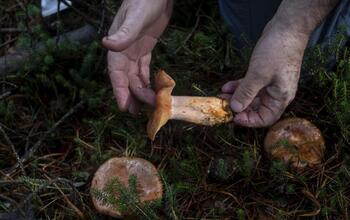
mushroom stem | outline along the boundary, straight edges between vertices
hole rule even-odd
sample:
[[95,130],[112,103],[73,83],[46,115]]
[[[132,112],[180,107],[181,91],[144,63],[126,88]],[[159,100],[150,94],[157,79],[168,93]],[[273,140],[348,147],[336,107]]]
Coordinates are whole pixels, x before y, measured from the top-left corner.
[[181,120],[197,124],[213,126],[213,125],[225,123],[231,121],[233,117],[232,112],[227,101],[219,98],[213,97],[207,97],[185,96],[172,96],[171,109],[171,115],[169,119]]
[[161,70],[156,76],[155,84],[156,98],[156,103],[155,108],[149,120],[147,127],[147,132],[150,139],[154,140],[156,134],[162,126],[166,124],[168,120],[172,119],[185,121],[197,124],[213,126],[213,125],[225,123],[232,121],[233,115],[228,103],[226,100],[214,97],[179,96],[171,96],[172,91],[175,86],[175,81],[167,74]]

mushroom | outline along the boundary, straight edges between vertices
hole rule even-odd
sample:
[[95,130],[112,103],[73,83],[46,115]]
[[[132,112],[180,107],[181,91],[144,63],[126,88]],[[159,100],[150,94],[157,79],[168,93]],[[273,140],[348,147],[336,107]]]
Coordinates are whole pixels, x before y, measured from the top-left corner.
[[273,158],[282,159],[286,164],[290,164],[292,168],[299,170],[308,167],[313,167],[321,163],[325,149],[325,142],[319,129],[313,124],[305,119],[297,118],[289,118],[278,122],[270,128],[265,138],[264,145],[266,152]]
[[154,140],[156,134],[160,129],[169,119],[181,120],[201,125],[205,125],[212,126],[218,124],[226,123],[232,121],[233,117],[232,111],[230,110],[229,103],[225,100],[220,98],[214,97],[181,96],[170,96],[176,84],[174,80],[166,73],[161,69],[156,76],[155,81],[156,101],[156,105],[147,125],[147,132],[150,139]]
[[[139,158],[119,157],[110,159],[100,166],[96,172],[92,180],[91,188],[103,191],[106,185],[111,181],[113,177],[117,177],[120,182],[125,186],[129,185],[128,184],[129,177],[133,175],[137,177],[137,192],[141,202],[152,201],[157,200],[162,198],[163,190],[162,184],[158,175],[157,170],[154,165],[143,159]],[[109,205],[105,205],[102,201],[96,198],[92,197],[92,201],[95,208],[99,213],[119,218],[123,217],[123,213],[119,212]]]

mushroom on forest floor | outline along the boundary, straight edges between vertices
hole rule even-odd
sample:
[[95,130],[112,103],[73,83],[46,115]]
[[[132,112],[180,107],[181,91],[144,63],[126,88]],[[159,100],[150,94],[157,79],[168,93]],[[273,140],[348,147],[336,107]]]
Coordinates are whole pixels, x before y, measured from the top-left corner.
[[156,134],[160,129],[169,119],[181,120],[201,125],[207,125],[212,126],[218,124],[226,123],[232,121],[233,115],[228,102],[223,99],[215,97],[180,96],[170,96],[176,84],[172,78],[161,69],[156,76],[155,82],[156,100],[156,105],[147,125],[147,132],[150,139],[154,140]]
[[[157,169],[151,163],[146,160],[139,158],[119,157],[110,159],[100,166],[93,177],[91,185],[91,189],[97,190],[103,192],[106,186],[113,178],[117,178],[120,183],[127,187],[128,185],[128,181],[131,176],[135,176],[137,181],[137,194],[141,202],[148,202],[157,200],[162,198],[163,190],[162,184],[158,175]],[[93,196],[92,199],[95,208],[99,213],[109,215],[113,217],[122,217],[124,213],[121,213],[114,208],[98,199]],[[115,196],[118,197],[117,193]]]
[[313,167],[316,165],[320,164],[324,154],[325,148],[325,143],[322,135],[319,129],[313,124],[305,119],[297,118],[289,118],[278,122],[270,128],[265,138],[264,146],[266,151],[271,157],[283,160],[285,163],[290,164],[292,168],[299,169],[307,167]]

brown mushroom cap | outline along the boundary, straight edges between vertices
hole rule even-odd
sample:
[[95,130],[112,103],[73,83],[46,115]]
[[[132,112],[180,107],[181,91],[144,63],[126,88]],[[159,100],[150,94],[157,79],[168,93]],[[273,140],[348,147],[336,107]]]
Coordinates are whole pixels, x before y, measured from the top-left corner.
[[318,164],[320,164],[324,154],[325,148],[325,142],[319,129],[313,124],[305,119],[297,118],[289,118],[278,122],[270,128],[265,138],[264,146],[266,151],[271,157],[281,159],[286,163],[291,163],[291,167],[299,169],[307,166],[312,167]]
[[[147,201],[151,201],[161,199],[163,193],[163,189],[157,170],[154,165],[147,161],[143,159],[139,158],[134,158],[123,157],[119,158],[112,158],[107,161],[99,167],[94,176],[91,184],[91,188],[103,191],[106,185],[113,177],[117,177],[120,182],[127,187],[128,183],[129,177],[133,175],[137,177],[137,190],[139,198],[142,202]],[[104,205],[101,201],[96,198],[92,197],[92,201],[96,209],[99,213],[109,215],[113,217],[122,217],[122,214],[117,211],[108,205]]]
[[171,116],[171,103],[172,101],[171,94],[176,84],[174,80],[167,74],[161,69],[156,76],[155,80],[156,102],[155,110],[153,112],[148,122],[147,127],[147,133],[150,139],[154,140],[156,134],[160,129],[168,121]]

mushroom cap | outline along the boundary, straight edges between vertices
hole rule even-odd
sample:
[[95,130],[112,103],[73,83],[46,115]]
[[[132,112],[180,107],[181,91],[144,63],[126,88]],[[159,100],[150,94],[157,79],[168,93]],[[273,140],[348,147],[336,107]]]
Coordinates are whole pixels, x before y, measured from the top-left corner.
[[[158,175],[157,169],[155,168],[153,164],[146,160],[139,158],[117,157],[110,159],[101,165],[96,172],[92,180],[91,187],[98,190],[103,191],[108,182],[112,180],[113,177],[117,177],[118,179],[123,185],[128,186],[128,181],[130,176],[134,175],[137,179],[137,190],[139,198],[142,202],[146,201],[150,201],[157,200],[162,198],[163,190],[162,184]],[[92,201],[95,208],[99,213],[112,216],[113,217],[122,217],[122,213],[117,211],[108,205],[104,205],[101,201],[94,197],[92,197]]]
[[171,116],[171,105],[172,101],[171,94],[176,84],[174,80],[164,71],[160,70],[156,76],[155,80],[156,102],[155,108],[148,122],[147,127],[147,131],[148,137],[152,140],[154,140],[157,133],[163,125],[165,125]]
[[264,145],[265,149],[271,157],[281,159],[286,163],[291,163],[292,168],[301,169],[308,166],[311,167],[321,163],[325,149],[325,143],[322,135],[319,129],[313,124],[305,119],[297,118],[289,118],[278,122],[270,128],[265,138]]

